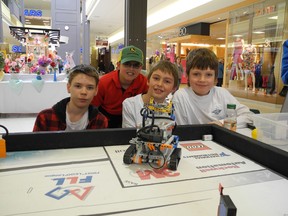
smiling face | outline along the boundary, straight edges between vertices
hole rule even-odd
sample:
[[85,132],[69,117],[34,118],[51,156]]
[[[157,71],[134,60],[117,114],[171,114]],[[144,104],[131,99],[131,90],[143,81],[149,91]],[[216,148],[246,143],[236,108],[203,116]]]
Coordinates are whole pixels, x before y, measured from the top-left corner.
[[212,87],[214,86],[215,76],[215,72],[216,71],[212,70],[208,67],[208,68],[203,70],[195,68],[190,70],[189,77],[189,84],[192,89],[197,95],[202,96],[207,95]]
[[172,74],[167,72],[164,72],[159,69],[155,71],[154,71],[149,80],[148,81],[149,88],[147,94],[150,97],[148,98],[153,97],[155,102],[159,103],[163,103],[167,96],[176,89],[175,85],[174,84],[174,78]]
[[218,61],[217,57],[213,51],[206,48],[199,48],[193,50],[187,55],[186,62],[186,71],[188,78],[188,86],[189,86],[193,89],[196,94],[201,95],[207,95],[213,86],[218,73]]
[[97,88],[95,78],[81,73],[80,73],[75,76],[71,82],[67,84],[67,92],[71,94],[70,98],[70,102],[73,106],[78,108],[80,109],[84,109],[88,107],[94,97],[97,93]]
[[141,63],[133,61],[129,61],[122,64],[120,64],[120,71],[119,76],[120,82],[123,87],[126,85],[130,85],[136,77],[140,74],[142,67]]

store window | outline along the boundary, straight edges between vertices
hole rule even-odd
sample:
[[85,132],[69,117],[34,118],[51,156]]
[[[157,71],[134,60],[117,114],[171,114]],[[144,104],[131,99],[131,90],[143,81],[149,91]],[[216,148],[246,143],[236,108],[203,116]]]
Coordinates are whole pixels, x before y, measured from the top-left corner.
[[228,40],[228,46],[227,51],[225,85],[233,95],[240,97],[278,104],[282,104],[284,99],[279,93],[283,87],[280,76],[282,49],[281,49],[283,41],[285,26],[288,26],[285,22],[285,15],[287,18],[287,4],[285,0],[269,0],[230,12],[229,17]]

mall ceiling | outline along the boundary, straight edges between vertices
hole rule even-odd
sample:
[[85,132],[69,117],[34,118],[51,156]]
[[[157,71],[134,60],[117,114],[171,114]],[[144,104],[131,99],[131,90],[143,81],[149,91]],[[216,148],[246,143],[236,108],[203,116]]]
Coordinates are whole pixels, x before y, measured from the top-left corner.
[[[169,19],[167,13],[167,19],[160,23],[147,28],[148,40],[158,39],[167,40],[178,36],[179,29],[182,27],[200,22],[215,23],[215,28],[210,30],[210,35],[212,38],[225,37],[225,30],[226,26],[225,22],[219,22],[227,19],[229,10],[237,5],[252,1],[248,0],[235,0],[231,1],[223,0],[207,0],[207,3],[194,9],[189,10]],[[90,44],[94,46],[96,38],[108,38],[116,32],[124,29],[124,12],[125,0],[86,0],[87,4],[91,1],[95,3],[95,2],[99,1],[97,7],[91,12],[90,21]],[[148,8],[148,16],[156,12],[158,12],[170,6],[177,1],[177,0],[147,0]],[[50,0],[24,0],[25,8],[30,9],[50,10]],[[43,19],[28,19],[25,21],[33,25],[33,21],[38,23],[44,20],[43,26],[48,24],[50,20],[49,16]],[[183,8],[186,5],[191,4],[192,0],[178,0],[179,1],[183,1]]]

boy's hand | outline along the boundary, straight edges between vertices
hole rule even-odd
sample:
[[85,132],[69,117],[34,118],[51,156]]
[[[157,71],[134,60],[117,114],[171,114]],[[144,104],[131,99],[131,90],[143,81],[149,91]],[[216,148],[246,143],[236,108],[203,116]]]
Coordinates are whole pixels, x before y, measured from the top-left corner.
[[215,124],[220,126],[223,127],[223,123],[220,121],[215,121],[207,123],[210,124]]

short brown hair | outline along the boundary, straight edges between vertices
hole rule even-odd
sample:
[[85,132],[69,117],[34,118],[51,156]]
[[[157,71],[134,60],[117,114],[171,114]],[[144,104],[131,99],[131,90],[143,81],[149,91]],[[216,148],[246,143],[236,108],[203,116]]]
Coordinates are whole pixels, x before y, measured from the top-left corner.
[[[196,68],[202,70],[204,70],[210,68],[210,69],[215,71],[215,79],[217,78],[218,70],[218,61],[217,57],[214,52],[209,49],[205,48],[197,48],[199,49],[195,49],[189,52],[186,58],[186,73],[189,80],[189,78],[190,70]],[[189,86],[189,81],[188,84]]]
[[175,64],[174,64],[169,61],[165,60],[161,60],[155,64],[150,71],[147,77],[149,81],[151,77],[153,73],[153,72],[159,69],[161,71],[172,75],[174,79],[174,87],[178,86],[178,81],[179,77],[178,74],[178,70]]
[[99,74],[97,70],[92,66],[83,64],[82,64],[74,66],[72,69],[69,70],[68,79],[68,83],[71,84],[75,76],[79,74],[84,74],[95,79],[96,86],[98,85],[99,81]]

